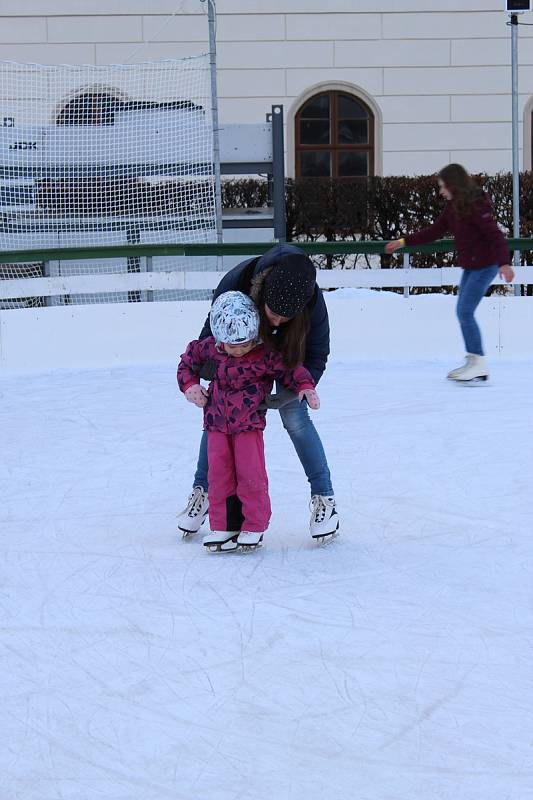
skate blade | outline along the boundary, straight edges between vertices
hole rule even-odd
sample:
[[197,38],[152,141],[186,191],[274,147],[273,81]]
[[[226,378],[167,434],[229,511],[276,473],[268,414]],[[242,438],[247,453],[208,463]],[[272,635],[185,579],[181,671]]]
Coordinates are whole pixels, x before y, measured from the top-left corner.
[[483,385],[488,381],[489,375],[484,375],[486,376],[481,376],[473,378],[468,380],[464,380],[453,378],[447,378],[452,382],[458,385],[468,386]]
[[335,530],[335,531],[317,536],[311,537],[317,542],[318,546],[322,547],[326,546],[331,543],[335,539],[336,539],[339,534],[339,524]]
[[178,526],[178,533],[182,533],[182,538],[189,538],[189,537],[197,535],[201,530],[202,525],[198,529],[194,530],[188,530],[184,528],[182,528]]
[[239,547],[235,538],[225,541],[227,542],[216,543],[212,543],[204,544],[204,546],[209,552],[216,553],[224,553],[236,551]]

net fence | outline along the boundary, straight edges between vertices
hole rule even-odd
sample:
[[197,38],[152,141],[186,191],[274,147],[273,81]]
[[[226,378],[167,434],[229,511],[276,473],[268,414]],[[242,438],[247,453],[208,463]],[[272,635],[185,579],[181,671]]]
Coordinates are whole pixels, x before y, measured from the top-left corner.
[[[155,243],[216,242],[216,214],[212,143],[212,130],[209,55],[191,58],[127,65],[91,66],[53,66],[0,62],[0,251],[81,246]],[[152,259],[134,258],[0,265],[0,280],[22,278],[131,272],[217,269],[217,258],[156,257]],[[40,305],[98,302],[137,302],[148,298],[144,292],[106,292],[91,294],[7,299],[0,302],[3,309]],[[154,290],[152,300],[201,299],[209,295],[208,291]]]

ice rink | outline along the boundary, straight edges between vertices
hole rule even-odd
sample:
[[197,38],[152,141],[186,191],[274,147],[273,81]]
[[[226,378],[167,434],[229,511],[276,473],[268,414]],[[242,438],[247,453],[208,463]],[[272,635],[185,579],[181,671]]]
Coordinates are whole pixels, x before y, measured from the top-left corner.
[[489,800],[533,799],[533,423],[533,362],[495,362],[489,386],[460,388],[442,379],[451,362],[431,361],[383,363],[333,359],[321,385],[322,409],[314,415],[330,459],[342,523],[341,536],[327,547],[317,547],[308,535],[308,490],[301,468],[276,413],[270,413],[266,441],[274,514],[262,551],[216,555],[205,552],[199,538],[182,542],[175,532],[175,516],[190,490],[202,414],[178,396],[173,370],[159,365],[3,377],[1,389],[1,707],[1,800]]

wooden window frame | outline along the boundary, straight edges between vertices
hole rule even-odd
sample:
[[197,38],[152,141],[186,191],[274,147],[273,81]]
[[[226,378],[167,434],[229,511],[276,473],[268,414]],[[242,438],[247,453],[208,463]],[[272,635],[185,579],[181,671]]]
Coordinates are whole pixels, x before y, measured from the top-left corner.
[[[298,111],[295,117],[295,177],[302,178],[300,166],[300,153],[312,151],[331,152],[331,173],[330,178],[345,180],[351,180],[375,175],[375,117],[370,107],[361,98],[347,90],[336,89],[320,91],[308,98]],[[368,143],[352,145],[337,143],[338,129],[338,95],[344,95],[354,99],[366,110],[368,117]],[[335,139],[328,144],[301,144],[300,139],[300,122],[302,118],[301,113],[310,102],[323,95],[328,95],[330,103],[330,138]],[[368,171],[367,176],[338,176],[338,154],[342,151],[368,152]],[[316,176],[317,178],[326,179],[325,176]]]

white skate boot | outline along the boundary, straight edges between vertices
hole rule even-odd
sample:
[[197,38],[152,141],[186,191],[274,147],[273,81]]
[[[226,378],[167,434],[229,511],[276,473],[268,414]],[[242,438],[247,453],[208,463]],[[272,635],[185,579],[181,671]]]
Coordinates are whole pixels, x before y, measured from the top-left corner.
[[200,486],[195,486],[189,498],[186,508],[178,515],[177,522],[178,529],[183,533],[184,538],[191,534],[197,533],[201,527],[208,513],[208,499],[207,492]]
[[203,537],[203,545],[211,552],[228,552],[238,549],[237,538],[240,535],[238,531],[213,531]]
[[485,356],[473,354],[467,354],[465,363],[463,366],[453,370],[447,375],[448,379],[458,382],[471,382],[486,381],[488,378],[488,373]]
[[335,498],[331,496],[313,495],[311,499],[311,510],[310,531],[312,538],[322,543],[336,535],[339,527],[339,517],[336,508]]
[[455,379],[456,375],[460,374],[462,370],[464,370],[466,366],[468,366],[470,358],[472,357],[472,354],[467,353],[465,356],[465,363],[460,366],[452,370],[447,374],[447,378],[451,380]]
[[241,531],[238,536],[237,543],[242,549],[247,551],[262,546],[263,532],[255,532]]

